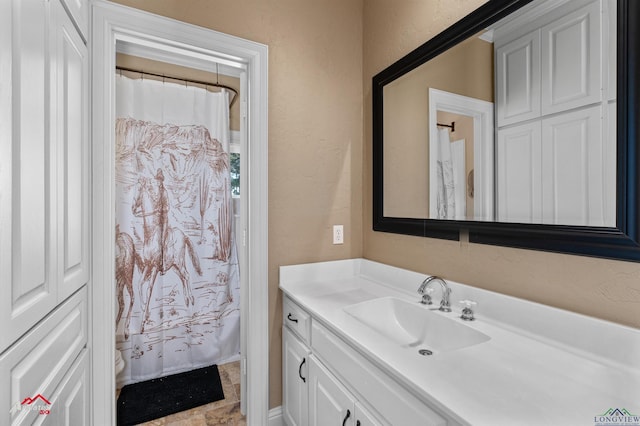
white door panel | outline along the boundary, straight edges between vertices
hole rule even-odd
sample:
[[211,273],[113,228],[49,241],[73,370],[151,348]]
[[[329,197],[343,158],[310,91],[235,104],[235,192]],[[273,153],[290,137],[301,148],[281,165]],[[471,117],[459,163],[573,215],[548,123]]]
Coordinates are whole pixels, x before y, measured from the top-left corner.
[[3,3],[2,26],[6,36],[0,41],[3,58],[0,77],[5,82],[12,82],[8,93],[1,95],[11,100],[7,113],[1,118],[0,163],[2,186],[0,197],[0,279],[5,293],[0,306],[0,351],[5,349],[44,316],[57,304],[56,273],[56,166],[55,123],[51,118],[54,77],[51,57],[55,48],[49,3],[37,0],[15,0]]
[[539,31],[535,31],[497,49],[496,56],[496,99],[498,128],[507,125],[540,116],[540,36]]
[[59,198],[58,245],[60,284],[58,299],[62,301],[74,291],[87,282],[89,277],[89,246],[88,167],[89,163],[88,154],[89,141],[88,136],[88,60],[87,49],[59,2],[52,2],[52,7],[56,7],[56,13],[59,23],[57,35],[58,61],[57,83],[58,95],[57,121],[58,125],[58,140],[60,148],[59,167],[61,174],[59,181]]
[[498,220],[504,222],[539,223],[542,217],[541,204],[541,154],[540,139],[541,127],[539,121],[499,130],[498,137],[497,170],[498,192]]
[[543,223],[600,226],[604,225],[604,179],[602,133],[602,110],[599,106],[560,115],[542,121],[542,151]]
[[592,3],[541,28],[542,94],[542,114],[546,115],[594,103],[601,100],[601,44],[600,2]]
[[61,0],[75,22],[77,26],[81,33],[82,36],[86,41],[88,32],[89,10],[89,0]]

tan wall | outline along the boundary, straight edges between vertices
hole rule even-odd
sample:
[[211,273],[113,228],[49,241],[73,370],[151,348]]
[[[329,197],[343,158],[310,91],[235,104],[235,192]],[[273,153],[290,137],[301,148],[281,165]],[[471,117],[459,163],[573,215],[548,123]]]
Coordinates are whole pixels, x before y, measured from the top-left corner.
[[419,2],[404,0],[390,2],[386,0],[367,0],[364,12],[364,52],[363,56],[364,82],[364,174],[363,251],[366,258],[417,271],[441,276],[487,289],[640,328],[640,264],[534,251],[390,234],[372,231],[371,166],[371,79],[375,74],[435,35],[484,2],[483,0],[470,0],[463,2],[452,2],[448,0],[426,0]]
[[[281,406],[281,297],[278,288],[278,265],[358,257],[362,256],[362,180],[362,0],[324,0],[320,2],[293,0],[145,0],[117,0],[120,3],[265,44],[269,46],[269,273],[262,285],[269,285],[270,383],[270,407]],[[331,245],[332,224],[344,224],[345,245]]]

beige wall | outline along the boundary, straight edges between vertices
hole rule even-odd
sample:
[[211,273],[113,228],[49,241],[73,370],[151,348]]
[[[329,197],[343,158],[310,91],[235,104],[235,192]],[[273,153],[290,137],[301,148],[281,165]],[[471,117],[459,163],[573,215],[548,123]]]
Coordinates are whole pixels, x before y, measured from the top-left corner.
[[417,271],[441,276],[487,289],[640,328],[640,264],[526,250],[499,247],[373,232],[371,220],[372,203],[371,198],[371,79],[375,74],[435,35],[484,2],[480,0],[457,1],[443,0],[426,0],[419,2],[404,0],[390,2],[386,0],[367,0],[364,12],[364,51],[363,58],[364,82],[364,172],[363,251],[366,258]]
[[[270,407],[281,405],[281,297],[278,288],[278,266],[282,265],[356,257],[362,256],[362,195],[362,0],[215,0],[117,0],[120,3],[265,44],[269,46],[269,275],[261,285],[269,285],[270,383]],[[332,224],[344,224],[345,245],[331,245]]]

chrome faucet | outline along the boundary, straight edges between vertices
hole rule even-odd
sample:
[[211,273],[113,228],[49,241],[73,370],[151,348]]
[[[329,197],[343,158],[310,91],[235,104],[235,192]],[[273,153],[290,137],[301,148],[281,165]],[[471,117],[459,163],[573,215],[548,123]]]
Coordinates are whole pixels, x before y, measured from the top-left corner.
[[436,282],[440,283],[442,290],[442,298],[440,304],[439,310],[445,312],[451,312],[450,303],[450,296],[451,290],[448,286],[445,280],[439,277],[435,276],[431,276],[424,280],[421,284],[417,292],[422,295],[421,303],[426,304],[432,304],[431,297],[428,293],[429,293],[429,286],[432,282]]

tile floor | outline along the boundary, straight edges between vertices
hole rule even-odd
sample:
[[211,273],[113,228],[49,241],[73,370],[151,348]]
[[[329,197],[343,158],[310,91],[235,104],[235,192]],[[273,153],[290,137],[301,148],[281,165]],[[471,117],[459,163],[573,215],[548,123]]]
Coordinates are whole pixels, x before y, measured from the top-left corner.
[[240,411],[240,363],[238,361],[218,366],[225,399],[151,421],[141,424],[145,426],[207,426],[214,425],[237,426],[246,426],[246,420]]

